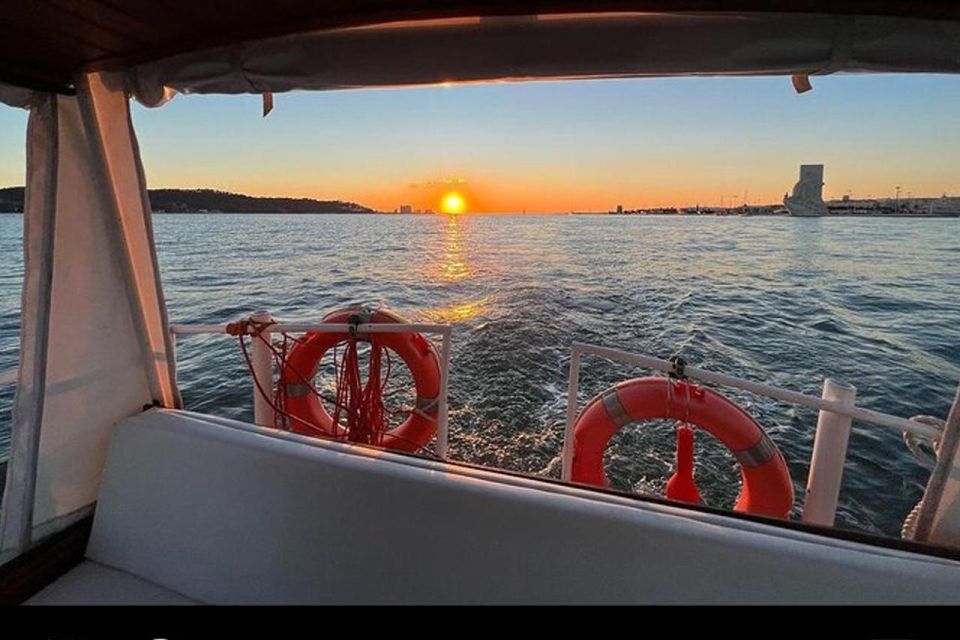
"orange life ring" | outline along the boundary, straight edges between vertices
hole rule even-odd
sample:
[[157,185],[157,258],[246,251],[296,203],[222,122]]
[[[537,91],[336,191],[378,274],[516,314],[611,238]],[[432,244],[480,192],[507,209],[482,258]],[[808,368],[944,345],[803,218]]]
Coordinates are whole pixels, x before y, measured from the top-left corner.
[[[390,349],[400,357],[411,372],[416,390],[416,408],[402,424],[384,434],[381,445],[392,450],[415,452],[427,444],[437,429],[438,403],[440,391],[440,370],[439,357],[433,344],[419,333],[380,333],[367,335],[365,339]],[[307,382],[312,382],[324,354],[336,345],[350,338],[350,333],[322,332],[309,332],[294,347],[288,355],[280,380],[286,392],[286,410],[292,417],[291,431],[306,435],[317,435],[317,431],[332,437],[342,436],[341,425],[334,425],[333,418],[315,393],[310,390]],[[365,323],[405,323],[402,318],[388,311],[378,310],[370,312],[358,307],[332,312],[323,318],[323,323],[351,323],[357,319],[357,314],[370,313],[361,320]]]
[[735,511],[786,518],[794,502],[793,484],[783,456],[758,423],[740,407],[725,397],[709,389],[663,377],[643,377],[621,383],[594,397],[580,414],[574,428],[574,457],[571,477],[573,481],[606,487],[607,481],[603,467],[603,455],[610,438],[624,425],[637,421],[659,419],[675,419],[700,427],[721,441],[733,454],[739,463],[742,479],[742,489],[734,507]]

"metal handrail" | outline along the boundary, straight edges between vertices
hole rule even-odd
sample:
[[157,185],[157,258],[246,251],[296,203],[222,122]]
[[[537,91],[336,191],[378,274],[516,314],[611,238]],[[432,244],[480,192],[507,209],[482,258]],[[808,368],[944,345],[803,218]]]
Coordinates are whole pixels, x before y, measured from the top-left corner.
[[[849,433],[853,418],[932,440],[940,439],[942,431],[934,425],[854,406],[855,388],[829,379],[825,380],[824,397],[818,397],[684,365],[683,377],[737,389],[820,411],[808,479],[802,519],[810,523],[832,525],[834,521]],[[675,373],[676,363],[655,357],[590,344],[575,342],[572,347],[570,366],[566,420],[563,444],[561,478],[566,481],[572,480],[574,445],[574,428],[577,416],[580,366],[582,355],[595,355],[612,361],[639,366],[665,373]]]
[[[784,389],[727,375],[687,366],[684,370],[686,376],[706,382],[747,391],[760,395],[815,409],[827,411],[859,420],[887,427],[899,432],[905,431],[928,439],[939,437],[941,431],[934,426],[914,421],[908,419],[839,402]],[[627,364],[632,364],[667,373],[671,372],[674,365],[669,361],[649,356],[636,354],[610,348],[574,342],[573,349],[575,353],[595,355]]]

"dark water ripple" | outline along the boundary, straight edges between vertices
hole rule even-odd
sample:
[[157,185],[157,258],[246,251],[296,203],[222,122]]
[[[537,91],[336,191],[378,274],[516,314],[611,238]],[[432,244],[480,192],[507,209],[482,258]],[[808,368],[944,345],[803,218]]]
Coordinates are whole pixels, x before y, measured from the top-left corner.
[[[312,319],[356,301],[390,306],[412,320],[451,322],[455,324],[451,384],[451,452],[459,459],[532,473],[558,475],[570,344],[577,340],[665,356],[679,353],[701,367],[817,395],[827,375],[856,384],[861,405],[901,415],[946,414],[960,374],[960,220],[544,217],[181,216],[159,215],[155,219],[159,258],[173,322],[227,322],[261,307],[287,318]],[[928,475],[905,450],[897,433],[855,422],[837,525],[896,536],[903,517],[919,498]],[[178,349],[180,381],[188,408],[243,419],[251,419],[249,379],[233,341],[220,337],[181,338]],[[606,457],[612,482],[623,489],[660,490],[672,463],[673,442],[671,424],[633,426],[618,434]],[[764,425],[785,453],[801,496],[812,445],[816,413],[742,392],[728,391]],[[19,216],[1,216],[0,225],[0,357],[3,369],[14,364],[22,273]],[[736,464],[722,447],[702,436],[697,441],[699,482],[708,503],[729,506],[738,492]],[[643,371],[587,357],[582,373],[581,404],[609,385]],[[9,411],[10,387],[0,390],[3,411]]]

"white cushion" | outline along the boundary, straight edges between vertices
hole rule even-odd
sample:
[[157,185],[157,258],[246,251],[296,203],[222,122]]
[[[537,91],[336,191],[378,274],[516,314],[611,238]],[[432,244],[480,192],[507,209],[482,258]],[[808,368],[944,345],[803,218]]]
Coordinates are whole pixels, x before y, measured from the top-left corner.
[[200,601],[215,603],[904,603],[960,602],[960,563],[627,498],[341,444],[299,438],[237,422],[175,411],[155,410],[121,423],[114,432],[87,557]]

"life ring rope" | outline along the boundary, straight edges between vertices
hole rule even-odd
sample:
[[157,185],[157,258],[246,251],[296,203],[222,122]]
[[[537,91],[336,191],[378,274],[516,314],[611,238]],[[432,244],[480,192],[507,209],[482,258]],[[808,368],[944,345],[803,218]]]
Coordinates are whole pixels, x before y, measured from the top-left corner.
[[[419,332],[383,333],[361,336],[354,329],[345,333],[309,332],[300,339],[282,365],[278,389],[283,393],[285,412],[290,418],[286,426],[293,431],[308,429],[332,437],[381,445],[388,448],[412,452],[423,448],[437,430],[439,421],[440,363],[436,347]],[[380,354],[389,357],[391,352],[400,358],[410,371],[416,388],[416,400],[411,410],[388,413],[382,403],[387,379],[380,379],[378,372]],[[337,398],[332,413],[325,408],[323,402],[326,398],[313,387],[312,380],[324,355],[331,351],[335,354],[334,368],[337,372]],[[327,315],[323,322],[335,324],[384,323],[404,323],[403,319],[385,310],[368,311],[349,307]],[[368,381],[364,384],[360,381],[356,345],[359,340],[370,342],[372,346]],[[388,417],[399,413],[407,416],[398,427],[390,428]],[[337,349],[345,343],[347,348],[339,365],[336,359]],[[348,405],[346,430],[340,420],[344,405]],[[344,389],[351,390],[345,396]]]

